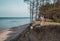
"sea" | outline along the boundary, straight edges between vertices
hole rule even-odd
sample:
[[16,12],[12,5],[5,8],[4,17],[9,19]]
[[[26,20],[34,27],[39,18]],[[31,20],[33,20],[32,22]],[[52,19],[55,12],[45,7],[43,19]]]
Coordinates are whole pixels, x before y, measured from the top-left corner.
[[26,24],[30,23],[30,18],[28,17],[0,17],[0,30],[8,29],[14,27]]

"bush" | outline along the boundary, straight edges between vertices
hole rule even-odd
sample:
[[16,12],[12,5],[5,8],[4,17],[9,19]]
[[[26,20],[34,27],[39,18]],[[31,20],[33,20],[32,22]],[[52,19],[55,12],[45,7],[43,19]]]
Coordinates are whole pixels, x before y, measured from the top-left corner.
[[60,13],[59,12],[53,16],[54,21],[59,22],[60,22]]

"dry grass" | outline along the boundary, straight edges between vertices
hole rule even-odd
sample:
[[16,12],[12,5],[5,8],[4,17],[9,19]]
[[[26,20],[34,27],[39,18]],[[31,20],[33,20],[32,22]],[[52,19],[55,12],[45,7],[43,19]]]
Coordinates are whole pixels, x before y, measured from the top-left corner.
[[[60,25],[60,23],[56,22],[45,22],[41,25],[43,26],[50,25]],[[34,21],[33,24],[34,27],[35,25],[41,23],[38,21]]]
[[43,26],[48,25],[60,25],[60,23],[54,22],[45,22],[44,21]]

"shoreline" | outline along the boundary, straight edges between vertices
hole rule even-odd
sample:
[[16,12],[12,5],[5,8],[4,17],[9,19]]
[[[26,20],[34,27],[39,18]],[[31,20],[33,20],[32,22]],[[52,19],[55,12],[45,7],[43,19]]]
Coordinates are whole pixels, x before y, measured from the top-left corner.
[[5,30],[15,28],[13,27],[18,27],[23,26],[31,23],[26,23],[28,24],[19,25],[7,28],[7,29],[0,29],[0,31],[1,31]]
[[13,27],[8,29],[2,30],[0,30],[0,41],[10,41],[14,39],[22,33],[29,25],[29,24],[30,23],[19,26]]
[[28,24],[25,24],[17,26],[11,27],[12,28],[4,29],[0,30],[0,33],[4,32],[6,30],[13,29],[17,27],[20,27],[31,23],[26,23]]

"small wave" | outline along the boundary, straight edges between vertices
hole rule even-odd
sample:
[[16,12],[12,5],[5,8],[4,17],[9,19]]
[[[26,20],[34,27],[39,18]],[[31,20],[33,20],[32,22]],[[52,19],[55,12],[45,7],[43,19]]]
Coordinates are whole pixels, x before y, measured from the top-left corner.
[[9,21],[12,22],[19,22],[17,21]]

